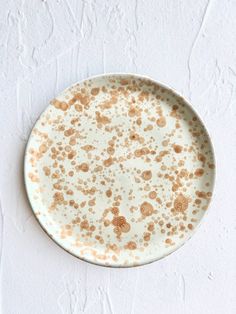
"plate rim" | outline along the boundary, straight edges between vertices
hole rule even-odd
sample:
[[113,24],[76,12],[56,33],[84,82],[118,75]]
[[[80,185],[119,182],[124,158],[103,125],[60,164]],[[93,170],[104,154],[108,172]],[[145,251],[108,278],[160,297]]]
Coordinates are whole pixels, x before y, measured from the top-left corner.
[[58,246],[71,255],[80,260],[88,263],[93,265],[100,266],[108,268],[128,268],[144,266],[150,264],[154,262],[159,261],[177,251],[187,243],[195,234],[206,218],[214,200],[215,196],[215,192],[217,168],[217,164],[215,150],[212,139],[209,132],[207,127],[198,111],[194,108],[192,104],[188,98],[179,93],[176,89],[169,85],[152,78],[147,75],[134,73],[130,72],[108,72],[89,76],[84,79],[77,81],[71,85],[60,92],[55,98],[59,97],[64,94],[70,89],[79,84],[81,84],[87,81],[111,76],[131,76],[136,78],[150,81],[171,92],[176,96],[182,98],[185,104],[197,117],[204,130],[208,140],[212,153],[213,162],[215,166],[213,170],[212,179],[212,196],[209,202],[207,209],[192,232],[185,240],[185,241],[176,246],[169,252],[159,257],[154,258],[149,259],[151,260],[125,265],[121,264],[117,264],[110,262],[106,264],[106,262],[94,261],[90,260],[85,257],[79,256],[74,253],[70,250],[65,247],[56,240],[48,231],[36,214],[33,204],[30,199],[30,193],[26,181],[26,156],[32,136],[33,131],[36,125],[41,118],[41,117],[47,109],[51,100],[49,102],[34,123],[30,132],[25,146],[23,164],[23,168],[24,186],[29,204],[34,216],[42,229],[53,242]]

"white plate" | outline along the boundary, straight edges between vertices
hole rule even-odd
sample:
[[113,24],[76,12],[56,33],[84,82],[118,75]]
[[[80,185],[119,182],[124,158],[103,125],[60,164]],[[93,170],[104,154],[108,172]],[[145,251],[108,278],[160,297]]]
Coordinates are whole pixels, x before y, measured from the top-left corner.
[[99,76],[88,79],[69,88],[51,102],[37,122],[30,136],[25,155],[25,180],[28,196],[33,210],[42,227],[56,243],[72,254],[87,261],[105,266],[124,267],[140,265],[160,259],[179,248],[192,234],[207,210],[212,195],[215,171],[213,149],[207,132],[198,116],[186,101],[172,90],[148,78],[135,75],[121,74]]

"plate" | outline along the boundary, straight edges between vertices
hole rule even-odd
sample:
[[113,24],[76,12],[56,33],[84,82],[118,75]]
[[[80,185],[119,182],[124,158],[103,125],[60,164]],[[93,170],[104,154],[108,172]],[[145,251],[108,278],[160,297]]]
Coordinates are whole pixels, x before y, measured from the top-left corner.
[[187,101],[171,89],[146,77],[124,74],[113,74],[93,77],[74,85],[52,100],[35,125],[28,141],[25,157],[25,181],[28,197],[34,213],[42,227],[53,240],[67,251],[79,258],[100,265],[118,267],[125,267],[141,265],[157,260],[173,252],[189,239],[205,214],[211,199],[214,185],[215,167],[213,148],[208,134],[199,117]]

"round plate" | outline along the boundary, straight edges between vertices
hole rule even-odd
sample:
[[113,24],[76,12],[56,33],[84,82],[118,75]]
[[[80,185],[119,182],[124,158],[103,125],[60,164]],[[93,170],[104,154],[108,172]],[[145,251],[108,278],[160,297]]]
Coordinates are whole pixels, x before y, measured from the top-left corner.
[[207,210],[213,191],[215,167],[213,149],[207,132],[198,116],[187,102],[171,89],[148,78],[134,75],[122,74],[114,74],[94,77],[73,85],[52,101],[37,122],[32,132],[27,146],[25,158],[25,180],[28,196],[33,210],[40,224],[50,237],[71,254],[90,262],[106,266],[123,267],[140,265],[160,259],[179,248],[192,234]]

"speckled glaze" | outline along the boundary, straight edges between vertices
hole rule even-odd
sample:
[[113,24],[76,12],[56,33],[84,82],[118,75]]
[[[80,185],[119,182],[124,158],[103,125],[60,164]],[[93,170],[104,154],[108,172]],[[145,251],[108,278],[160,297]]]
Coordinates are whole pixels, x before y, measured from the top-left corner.
[[72,254],[87,261],[105,266],[124,267],[140,265],[157,260],[176,250],[191,236],[207,210],[213,191],[215,168],[213,149],[208,135],[200,119],[187,102],[172,90],[148,78],[135,75],[121,74],[97,76],[74,85],[53,100],[38,120],[32,132],[27,146],[25,158],[25,180],[28,196],[33,210],[42,227],[59,245]]

